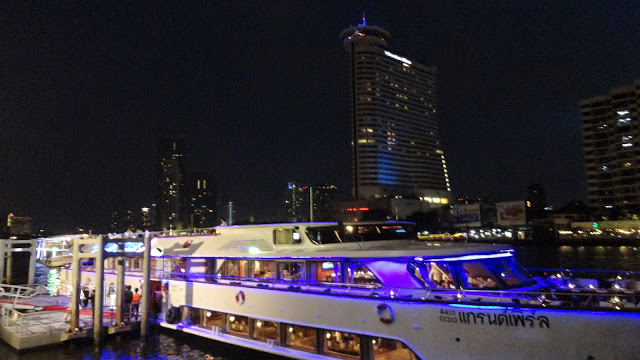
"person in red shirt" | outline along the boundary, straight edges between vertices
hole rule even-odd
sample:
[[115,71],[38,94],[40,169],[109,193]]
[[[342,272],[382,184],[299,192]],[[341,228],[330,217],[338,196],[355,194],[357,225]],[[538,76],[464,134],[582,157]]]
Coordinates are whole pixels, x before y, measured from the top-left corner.
[[141,298],[141,294],[138,293],[139,289],[135,287],[135,291],[132,296],[132,300],[131,302],[133,309],[135,320],[137,320],[139,313],[139,307]]

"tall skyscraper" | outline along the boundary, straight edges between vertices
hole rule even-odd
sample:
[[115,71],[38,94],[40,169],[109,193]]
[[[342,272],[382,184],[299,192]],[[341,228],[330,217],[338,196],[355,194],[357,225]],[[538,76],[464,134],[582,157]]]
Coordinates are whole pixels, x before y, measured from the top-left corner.
[[216,180],[213,174],[204,172],[190,174],[189,179],[188,188],[190,196],[190,227],[194,228],[205,227],[213,227],[219,224],[219,219],[217,216],[217,185]]
[[300,222],[305,221],[325,221],[332,220],[332,215],[330,211],[338,187],[330,184],[321,184],[310,186],[298,184],[294,182],[289,182],[285,196],[284,204],[286,213],[286,217],[288,221]]
[[448,202],[451,190],[446,163],[439,136],[436,95],[436,68],[418,63],[388,49],[389,32],[377,26],[367,25],[363,16],[363,23],[344,30],[340,35],[344,47],[350,55],[352,124],[353,197],[363,199],[401,196],[419,198],[429,201],[436,198],[438,203]]
[[157,191],[157,220],[156,225],[159,229],[164,230],[181,229],[184,225],[185,216],[184,205],[186,201],[184,189],[184,159],[185,135],[177,135],[179,136],[163,137],[158,140],[158,158],[157,162],[158,166]]
[[301,185],[294,182],[289,182],[285,195],[285,199],[284,203],[286,211],[286,218],[290,221],[304,221],[304,211],[308,204],[308,192],[305,192],[306,186]]
[[606,95],[581,100],[580,105],[583,124],[584,153],[586,165],[587,189],[587,201],[589,206],[595,210],[606,213],[610,210],[619,210],[621,214],[638,214],[640,209],[640,141],[640,118],[638,110],[640,106],[640,81],[636,81],[633,85],[613,89]]

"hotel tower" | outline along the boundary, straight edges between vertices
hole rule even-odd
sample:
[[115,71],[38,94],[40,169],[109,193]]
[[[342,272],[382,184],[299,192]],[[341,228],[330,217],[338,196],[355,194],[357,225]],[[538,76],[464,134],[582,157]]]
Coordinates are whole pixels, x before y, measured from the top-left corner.
[[631,85],[613,89],[608,94],[581,100],[580,107],[583,124],[584,154],[586,165],[587,191],[587,199],[589,206],[598,211],[605,213],[616,210],[624,214],[640,214],[640,144],[638,140],[640,136],[640,80]]
[[344,30],[340,35],[344,47],[350,55],[351,84],[352,127],[353,197],[360,199],[399,197],[410,197],[437,203],[447,203],[451,192],[446,162],[439,137],[436,94],[436,68],[418,63],[388,49],[389,32],[377,26],[367,25],[363,16],[363,23]]

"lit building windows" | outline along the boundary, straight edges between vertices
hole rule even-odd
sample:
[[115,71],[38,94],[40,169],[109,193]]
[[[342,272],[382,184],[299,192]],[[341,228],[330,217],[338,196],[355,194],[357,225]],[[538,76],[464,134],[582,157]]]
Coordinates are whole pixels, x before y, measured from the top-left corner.
[[622,126],[629,125],[631,121],[631,118],[627,117],[627,118],[618,119],[617,121],[617,125],[620,126]]

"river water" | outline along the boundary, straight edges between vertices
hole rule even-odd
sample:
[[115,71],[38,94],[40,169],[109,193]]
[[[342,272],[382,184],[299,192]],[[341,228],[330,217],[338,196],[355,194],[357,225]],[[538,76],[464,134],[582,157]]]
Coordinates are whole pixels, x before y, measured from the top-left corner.
[[[273,356],[220,343],[177,333],[156,333],[145,346],[134,336],[108,337],[102,349],[95,351],[90,341],[83,343],[71,343],[18,353],[0,340],[0,358],[7,360],[40,360],[46,358],[53,360],[111,360],[140,359],[233,360],[256,359],[284,360],[285,358]],[[640,248],[631,246],[519,246],[515,247],[518,260],[527,268],[615,270],[640,271]]]

